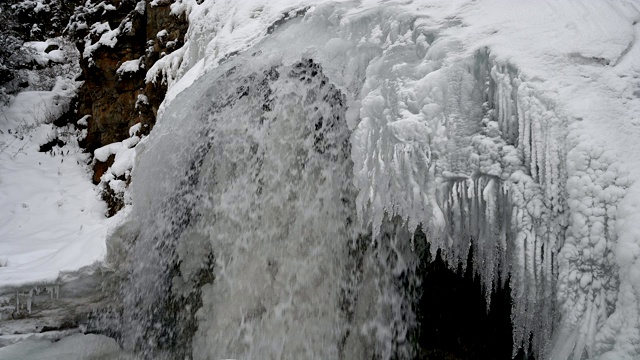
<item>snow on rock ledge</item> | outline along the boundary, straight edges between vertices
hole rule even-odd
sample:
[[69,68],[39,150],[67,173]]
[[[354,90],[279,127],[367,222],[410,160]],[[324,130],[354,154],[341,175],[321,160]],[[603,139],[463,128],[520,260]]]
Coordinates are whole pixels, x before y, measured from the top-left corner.
[[121,142],[112,143],[95,150],[94,155],[96,165],[99,163],[108,168],[100,176],[99,187],[102,193],[102,197],[107,203],[109,208],[108,215],[112,216],[125,206],[125,192],[130,180],[136,154],[136,145],[142,140],[139,136],[142,126],[141,122],[129,128],[129,133],[130,137]]

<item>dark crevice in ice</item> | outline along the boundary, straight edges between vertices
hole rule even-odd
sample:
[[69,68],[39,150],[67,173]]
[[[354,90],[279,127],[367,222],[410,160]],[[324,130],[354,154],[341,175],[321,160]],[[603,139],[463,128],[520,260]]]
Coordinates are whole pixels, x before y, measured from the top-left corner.
[[[499,360],[535,360],[530,350],[528,356],[521,350],[513,357],[511,310],[511,290],[507,281],[505,287],[495,289],[491,295],[491,304],[488,310],[483,289],[479,278],[474,276],[472,259],[473,255],[471,251],[468,256],[467,265],[463,270],[463,264],[459,264],[457,269],[453,269],[442,259],[440,249],[435,258],[431,256],[427,246],[421,251],[422,255],[417,272],[423,291],[417,305],[417,315],[420,326],[416,331],[416,340],[418,344],[418,359],[431,360],[470,360],[474,359]],[[424,241],[423,234],[419,232],[416,236],[416,243]]]

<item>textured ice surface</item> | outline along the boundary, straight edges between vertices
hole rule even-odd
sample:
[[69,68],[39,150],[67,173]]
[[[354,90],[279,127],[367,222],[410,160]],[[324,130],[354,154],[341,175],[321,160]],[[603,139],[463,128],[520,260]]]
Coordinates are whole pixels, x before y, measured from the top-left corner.
[[[131,272],[122,294],[125,307],[123,331],[131,334],[125,345],[151,354],[173,343],[196,357],[283,358],[412,358],[412,349],[407,336],[417,324],[410,307],[418,284],[401,282],[411,276],[416,262],[410,235],[419,225],[453,267],[473,249],[475,268],[488,294],[498,282],[511,278],[515,347],[531,347],[539,356],[554,359],[631,359],[640,356],[640,275],[640,182],[640,142],[639,1],[601,2],[568,1],[516,3],[504,0],[471,1],[357,2],[229,0],[211,2],[179,1],[171,10],[188,13],[190,24],[186,45],[151,68],[146,78],[168,82],[169,91],[153,134],[138,146],[142,152],[133,181],[133,207],[129,220],[110,240],[112,260]],[[107,46],[112,29],[100,28]]]
[[[231,2],[199,5],[185,1],[178,10],[188,12],[191,24],[185,48],[150,71],[152,79],[160,71],[171,87],[164,107],[173,120],[160,119],[159,128],[170,125],[192,137],[199,136],[187,123],[204,115],[190,115],[180,123],[177,109],[198,106],[187,94],[219,90],[203,85],[202,75],[219,79],[227,70],[248,73],[271,66],[289,66],[306,56],[321,64],[326,78],[344,93],[347,107],[343,119],[352,131],[350,139],[357,224],[373,233],[372,246],[380,260],[385,246],[392,246],[391,261],[366,270],[357,282],[356,294],[372,294],[371,311],[364,311],[362,297],[353,301],[363,343],[375,344],[373,352],[384,358],[411,355],[400,345],[412,324],[410,307],[400,305],[412,298],[406,291],[398,293],[392,280],[394,272],[411,274],[411,260],[402,250],[416,226],[421,226],[431,243],[441,248],[453,266],[473,247],[475,268],[488,294],[498,281],[511,277],[515,347],[528,348],[531,340],[536,353],[556,359],[636,356],[638,296],[634,287],[638,240],[633,224],[637,204],[633,180],[638,178],[635,119],[639,100],[634,91],[639,66],[632,56],[636,53],[638,3],[584,3],[576,1],[518,4],[494,0],[483,2],[418,1],[400,5],[370,1],[358,3],[276,2],[247,1],[238,6]],[[247,355],[270,344],[273,357],[296,353],[276,330],[268,340],[251,325],[258,318],[264,329],[276,329],[283,320],[272,316],[268,307],[263,304],[236,319],[236,335],[208,333],[209,338],[223,339],[211,343],[195,338],[196,352],[202,355],[219,348],[219,342]],[[231,292],[244,287],[258,293],[253,284],[260,283],[249,268],[242,278],[203,287],[205,307],[197,314],[201,324],[234,324],[234,320],[213,315],[247,308]],[[210,205],[215,208],[234,205],[219,218],[271,226],[260,217],[245,218],[261,207],[243,205],[246,193],[232,186]],[[140,190],[135,207],[154,203],[150,195],[176,186],[169,181]],[[169,158],[177,165],[185,160],[152,147],[146,161],[156,165]],[[213,158],[210,166],[234,163],[225,158],[245,153],[237,144]],[[225,165],[217,185],[228,181],[224,174],[241,180],[249,168]],[[243,125],[244,115],[233,115],[227,127],[244,136],[254,125]],[[406,235],[389,237],[389,219],[405,228]],[[256,109],[229,102],[224,111],[247,113]],[[217,275],[224,279],[228,263],[216,259]],[[222,246],[214,235],[206,235],[214,253]],[[255,245],[245,245],[239,256],[256,253]],[[321,349],[331,351],[332,337],[326,337]],[[272,27],[294,17],[298,17],[274,32]],[[266,82],[280,91],[280,82]],[[407,317],[393,316],[399,308]],[[296,109],[294,99],[285,109]],[[268,179],[278,184],[278,175]],[[308,263],[307,271],[319,265]],[[325,301],[327,308],[337,304]]]
[[13,360],[17,359],[26,360],[37,360],[41,359],[56,360],[82,360],[95,359],[124,360],[135,359],[132,355],[122,352],[116,341],[108,337],[101,335],[84,335],[78,334],[67,337],[55,342],[44,340],[28,340],[12,345],[0,348],[0,359],[5,360]]

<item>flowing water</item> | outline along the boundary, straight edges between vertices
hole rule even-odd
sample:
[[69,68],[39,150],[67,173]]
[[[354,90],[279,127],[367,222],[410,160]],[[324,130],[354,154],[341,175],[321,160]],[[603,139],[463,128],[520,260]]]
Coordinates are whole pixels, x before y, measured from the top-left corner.
[[[512,278],[514,352],[521,347],[540,353],[548,343],[553,323],[556,238],[563,227],[562,202],[547,212],[545,200],[565,175],[557,163],[552,177],[531,176],[518,157],[528,152],[518,128],[530,123],[519,119],[512,95],[513,72],[494,66],[486,53],[465,56],[459,43],[439,33],[458,23],[429,24],[389,6],[348,17],[340,6],[326,5],[280,24],[267,38],[249,50],[230,57],[182,91],[164,110],[152,134],[140,144],[132,184],[133,206],[125,222],[109,237],[109,259],[115,269],[114,306],[100,314],[97,327],[113,333],[124,347],[145,358],[194,359],[412,359],[420,355],[424,311],[418,309],[429,289],[422,287],[424,263],[442,249],[438,258],[465,273],[470,249],[473,267],[489,310],[491,297]],[[535,219],[541,215],[555,217],[550,227]]]

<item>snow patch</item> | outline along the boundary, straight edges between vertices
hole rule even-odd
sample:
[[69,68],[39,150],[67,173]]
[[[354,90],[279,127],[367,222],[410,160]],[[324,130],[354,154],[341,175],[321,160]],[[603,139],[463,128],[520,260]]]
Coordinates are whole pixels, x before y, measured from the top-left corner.
[[142,59],[134,59],[136,60],[131,60],[123,62],[116,71],[116,74],[121,77],[125,74],[130,73],[134,73],[140,70],[141,60]]

